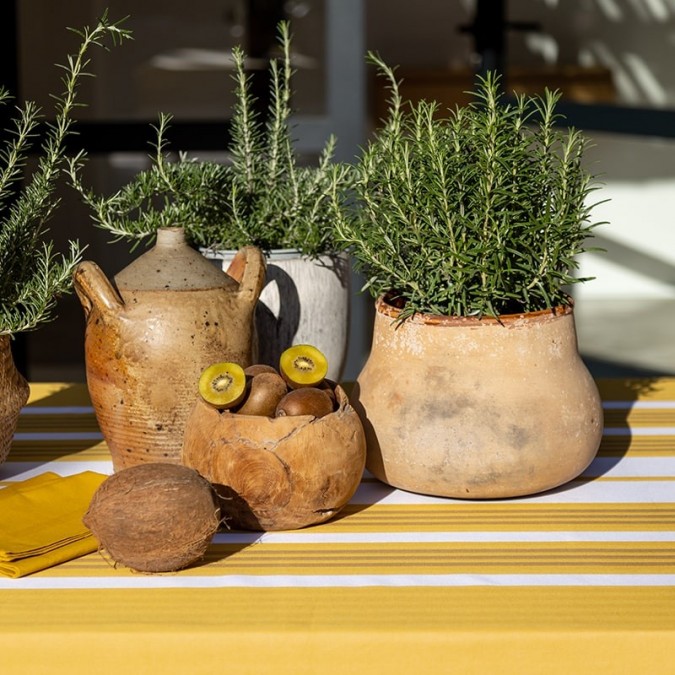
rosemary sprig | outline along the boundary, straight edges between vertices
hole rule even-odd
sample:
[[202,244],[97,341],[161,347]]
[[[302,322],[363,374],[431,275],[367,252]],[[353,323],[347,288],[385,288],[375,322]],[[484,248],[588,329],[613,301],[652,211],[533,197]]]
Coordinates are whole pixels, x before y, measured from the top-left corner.
[[170,115],[161,115],[157,129],[156,153],[151,158],[151,168],[136,175],[129,184],[110,196],[101,197],[86,189],[75,176],[84,159],[82,155],[71,163],[70,172],[75,186],[91,209],[94,223],[112,234],[114,238],[135,241],[152,237],[159,226],[180,225],[194,244],[212,249],[236,249],[251,243],[267,251],[280,248],[295,248],[310,257],[334,250],[337,244],[333,236],[331,191],[337,188],[342,192],[348,190],[351,174],[346,166],[334,164],[335,138],[328,138],[316,166],[302,166],[294,147],[290,120],[292,91],[291,34],[288,22],[281,22],[278,28],[279,58],[270,62],[270,104],[265,117],[259,114],[245,65],[246,55],[239,46],[233,49],[235,103],[231,123],[230,161],[222,163],[192,159],[182,153],[176,162],[170,162],[166,152],[166,132],[171,119]]
[[[17,109],[17,117],[10,123],[7,136],[0,151],[0,334],[6,335],[31,330],[52,318],[57,297],[71,289],[71,272],[82,256],[78,242],[71,242],[68,254],[55,253],[51,242],[46,240],[48,222],[60,200],[54,196],[58,176],[66,160],[65,139],[71,132],[73,110],[82,104],[77,102],[77,90],[80,79],[88,74],[88,52],[94,46],[105,48],[107,39],[115,45],[131,37],[129,32],[121,27],[121,22],[110,23],[105,13],[93,28],[69,29],[80,37],[79,51],[67,57],[66,65],[59,66],[65,71],[62,81],[65,91],[55,98],[55,120],[47,125],[47,134],[40,147],[40,155],[35,170],[28,176],[24,175],[28,154],[36,138],[36,129],[41,117],[41,111],[32,101]],[[8,92],[0,89],[0,102],[5,103],[10,98]]]
[[561,131],[556,125],[555,108],[561,94],[547,90],[543,97],[518,97],[508,105],[499,100],[498,76],[491,74],[478,82],[473,102],[442,117],[436,104],[423,101],[409,107],[402,102],[394,70],[373,53],[368,56],[387,80],[391,92],[388,118],[363,152],[355,171],[354,186],[355,209],[348,210],[344,195],[333,191],[334,215],[338,237],[348,246],[367,279],[366,285],[375,296],[389,292],[406,304],[403,317],[419,312],[447,315],[479,316],[538,310],[569,303],[565,286],[587,280],[574,276],[578,257],[597,223],[591,223],[588,199],[595,186],[581,162],[587,142],[577,130]]

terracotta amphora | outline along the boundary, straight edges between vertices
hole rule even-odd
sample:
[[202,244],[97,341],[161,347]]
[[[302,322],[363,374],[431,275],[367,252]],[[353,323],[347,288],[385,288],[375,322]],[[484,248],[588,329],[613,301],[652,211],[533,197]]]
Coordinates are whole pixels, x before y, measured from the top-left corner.
[[17,369],[12,356],[10,339],[10,335],[0,335],[0,390],[1,394],[0,399],[0,465],[5,461],[9,453],[18,422],[20,411],[27,401],[30,393],[29,386],[27,382]]
[[250,246],[240,250],[225,274],[187,244],[182,228],[165,228],[158,231],[156,245],[115,276],[115,289],[95,263],[84,260],[74,272],[74,285],[86,315],[85,356],[87,384],[98,422],[111,453],[115,471],[144,462],[179,463],[185,424],[198,396],[198,380],[203,369],[214,362],[234,361],[246,367],[255,361],[254,311],[265,277],[264,256],[258,248]]
[[491,319],[418,314],[400,323],[400,311],[382,298],[377,301],[372,350],[350,397],[363,422],[368,446],[367,469],[383,482],[413,492],[446,497],[474,499],[515,497],[540,492],[562,485],[580,475],[595,457],[603,434],[603,408],[596,384],[579,356],[572,306]]

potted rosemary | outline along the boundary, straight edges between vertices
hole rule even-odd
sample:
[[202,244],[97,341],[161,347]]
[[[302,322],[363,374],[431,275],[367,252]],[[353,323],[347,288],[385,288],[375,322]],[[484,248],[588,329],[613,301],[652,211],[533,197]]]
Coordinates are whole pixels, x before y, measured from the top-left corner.
[[497,77],[492,74],[478,81],[473,102],[443,116],[432,101],[407,107],[402,103],[394,71],[373,53],[368,57],[388,79],[391,92],[388,119],[360,156],[354,186],[357,208],[354,218],[343,218],[344,205],[336,192],[336,227],[377,300],[372,351],[352,394],[368,433],[368,469],[384,482],[412,491],[463,498],[507,497],[537,492],[567,482],[583,471],[596,454],[602,434],[602,411],[597,389],[577,351],[572,302],[565,287],[585,279],[574,278],[575,260],[592,231],[588,201],[595,184],[581,163],[586,141],[578,131],[557,129],[555,108],[560,94],[547,91],[543,97],[518,97],[509,106],[500,102]]
[[[302,165],[294,147],[290,118],[292,89],[291,38],[289,23],[281,22],[277,31],[281,58],[270,60],[270,105],[264,118],[257,110],[245,66],[246,56],[240,46],[233,49],[235,94],[228,162],[198,161],[181,152],[175,162],[168,159],[166,134],[172,117],[160,114],[153,164],[120,190],[108,197],[100,197],[73,181],[90,208],[96,225],[109,231],[115,238],[136,242],[154,236],[158,228],[181,226],[190,241],[225,270],[239,248],[248,245],[258,246],[267,257],[267,284],[261,295],[256,318],[259,341],[259,361],[277,366],[280,354],[293,343],[312,343],[325,353],[330,365],[329,376],[338,380],[346,357],[349,300],[349,265],[347,256],[339,251],[333,235],[331,191],[348,189],[349,167],[333,162],[335,138],[328,139],[316,165]],[[81,156],[71,164],[73,172],[77,169]]]
[[[63,79],[65,90],[56,100],[54,122],[47,127],[35,169],[29,173],[26,169],[28,155],[32,151],[41,114],[35,103],[26,102],[17,112],[4,131],[0,156],[0,389],[3,394],[0,400],[0,462],[5,460],[9,451],[21,408],[26,403],[29,393],[28,384],[15,367],[10,347],[10,339],[18,333],[32,330],[53,318],[57,296],[71,291],[71,274],[82,254],[77,242],[70,242],[70,251],[64,255],[54,251],[52,242],[48,238],[47,222],[58,205],[55,190],[58,177],[66,160],[65,140],[71,130],[73,109],[77,106],[76,96],[78,83],[86,73],[88,51],[93,46],[103,46],[108,37],[116,44],[130,37],[130,33],[114,23],[110,23],[105,14],[92,29],[74,30],[81,38],[79,50],[68,58]],[[5,90],[0,88],[0,103],[6,104],[11,95]]]

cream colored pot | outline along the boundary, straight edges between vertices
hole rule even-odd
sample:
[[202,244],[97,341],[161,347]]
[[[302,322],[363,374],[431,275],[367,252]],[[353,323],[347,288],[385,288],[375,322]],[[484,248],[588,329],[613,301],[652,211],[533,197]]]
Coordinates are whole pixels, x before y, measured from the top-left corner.
[[603,430],[603,412],[597,387],[579,356],[572,308],[501,317],[502,320],[418,315],[401,323],[396,321],[400,312],[382,299],[377,300],[372,351],[350,397],[364,424],[368,448],[367,468],[381,480],[393,486],[418,493],[459,498],[497,498],[532,494],[564,484],[579,475],[596,456]]
[[[285,349],[296,344],[310,344],[320,349],[327,359],[329,368],[327,376],[334,381],[339,381],[343,373],[347,355],[350,315],[350,260],[345,253],[326,254],[311,259],[294,249],[274,249],[266,257],[266,281],[260,297],[256,312],[256,325],[259,338],[259,361],[278,368],[280,356]],[[227,270],[235,251],[213,251],[209,249],[200,249],[206,257]]]

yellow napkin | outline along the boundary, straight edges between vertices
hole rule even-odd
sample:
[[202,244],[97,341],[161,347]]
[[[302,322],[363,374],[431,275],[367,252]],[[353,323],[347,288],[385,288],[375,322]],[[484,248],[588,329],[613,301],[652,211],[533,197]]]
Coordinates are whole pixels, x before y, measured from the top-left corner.
[[67,477],[62,477],[54,473],[46,472],[33,478],[11,484],[0,490],[0,574],[15,578],[27,575],[97,550],[98,544],[81,520],[87,510],[94,493],[107,476],[89,471]]

